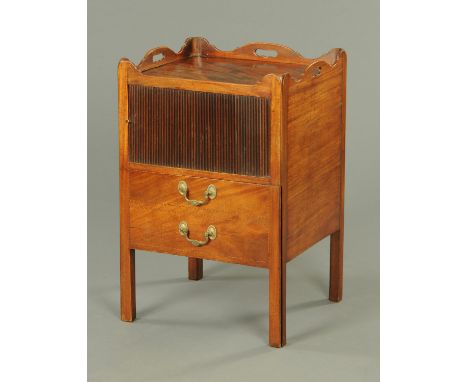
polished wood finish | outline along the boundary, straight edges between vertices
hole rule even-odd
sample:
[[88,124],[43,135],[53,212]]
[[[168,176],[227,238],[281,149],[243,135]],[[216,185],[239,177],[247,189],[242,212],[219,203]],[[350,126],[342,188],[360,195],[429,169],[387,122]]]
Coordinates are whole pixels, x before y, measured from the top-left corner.
[[162,174],[180,176],[202,177],[207,178],[220,179],[238,182],[262,184],[272,184],[271,177],[259,177],[219,172],[212,172],[208,171],[184,168],[176,168],[165,166],[134,163],[128,163],[127,168],[131,170],[139,170],[151,172],[158,174]]
[[[287,219],[286,188],[282,186],[279,203],[281,207],[273,226],[273,230],[277,236],[275,241],[276,245],[270,256],[269,271],[269,344],[273,347],[283,347],[286,343],[286,266],[287,258],[285,248],[286,242],[284,241],[287,224]],[[278,164],[277,168],[280,185],[287,180],[287,143],[286,139],[287,119],[287,110],[286,103],[289,79],[288,75],[274,78],[272,85],[272,126],[273,136],[276,136],[275,142],[277,146],[275,151],[277,155],[276,160]]]
[[288,151],[287,172],[287,201],[288,219],[287,252],[288,260],[292,259],[317,242],[340,229],[340,216],[342,216],[341,179],[344,175],[344,138],[343,109],[344,105],[343,92],[345,55],[341,52],[334,66],[316,64],[317,70],[320,70],[320,75],[307,77],[302,81],[290,87],[288,101],[288,124],[287,141]]
[[253,60],[232,59],[228,60],[216,57],[210,58],[191,57],[184,59],[156,68],[144,72],[145,75],[151,75],[163,77],[173,77],[197,80],[233,83],[249,85],[253,85],[260,81],[265,75],[270,74],[280,75],[284,73],[289,73],[294,79],[300,79],[308,64],[293,64],[283,63],[261,62]]
[[134,250],[130,248],[129,241],[129,186],[129,175],[127,167],[128,159],[128,131],[127,127],[128,109],[127,75],[128,61],[123,59],[119,65],[118,72],[119,128],[120,195],[120,279],[121,301],[121,319],[124,321],[134,321],[136,314],[135,289],[135,255]]
[[339,231],[333,233],[330,238],[330,269],[329,298],[331,301],[338,302],[342,300],[343,286],[343,258],[344,236],[344,210],[345,188],[345,164],[346,116],[346,79],[347,57],[345,52],[342,52],[341,57],[342,70],[341,103],[341,125],[340,148],[340,199],[339,212],[340,216],[339,221]]
[[[132,321],[135,317],[135,287],[134,250],[138,249],[186,256],[188,260],[188,279],[203,279],[203,259],[267,268],[269,273],[269,345],[280,348],[286,344],[286,263],[326,236],[330,236],[330,301],[342,300],[343,277],[346,76],[346,53],[340,49],[333,49],[319,58],[306,58],[286,46],[268,43],[251,43],[230,51],[221,51],[201,37],[189,38],[177,53],[166,46],[149,50],[137,66],[124,58],[119,65],[120,205],[121,213],[121,320]],[[180,180],[187,182],[191,199],[201,199],[210,183],[217,188],[217,196],[202,206],[192,206],[176,191]],[[217,238],[200,247],[192,245],[177,231],[180,221],[187,221],[190,239],[202,240],[209,225],[216,226]]]
[[188,276],[189,280],[193,280],[195,281],[199,280],[203,278],[203,261],[202,259],[194,258],[188,258]]
[[[131,171],[129,178],[129,206],[130,210],[129,235],[130,247],[146,250],[192,257],[267,268],[269,248],[273,245],[270,229],[274,210],[279,210],[279,205],[274,205],[274,194],[280,193],[277,187],[210,179],[170,176],[141,171]],[[186,202],[176,189],[180,180],[187,182],[191,198],[200,200],[209,185],[213,184],[217,190],[217,197],[203,206],[195,207]],[[196,247],[187,242],[179,233],[178,226],[181,221],[186,221],[189,226],[191,238],[201,240],[208,226],[213,225],[217,228],[217,238],[205,246]]]
[[330,266],[329,289],[329,300],[334,302],[338,302],[342,300],[343,280],[343,229],[340,230],[330,235]]
[[262,81],[252,85],[233,83],[225,83],[213,81],[207,81],[181,78],[163,77],[152,76],[140,71],[133,64],[128,70],[127,76],[128,78],[128,84],[166,88],[196,91],[211,93],[240,95],[266,97],[270,97],[270,83],[268,75],[264,77]]
[[[247,83],[261,80],[263,76],[270,74],[280,75],[286,73],[300,77],[306,73],[310,65],[318,62],[322,62],[332,65],[339,49],[334,49],[319,58],[306,58],[285,45],[260,42],[253,42],[230,51],[221,51],[201,37],[191,37],[186,40],[180,51],[176,53],[167,47],[161,47],[150,49],[138,65],[137,69],[147,75],[164,76],[180,63],[186,70],[179,70],[176,74],[169,77],[184,78],[191,73],[196,77],[187,77],[199,80],[208,80],[218,82]],[[206,66],[216,62],[225,67],[217,69],[212,67]],[[263,51],[268,51],[274,54],[269,56],[263,55]],[[198,62],[189,61],[198,58]],[[155,60],[157,55],[163,56]],[[187,65],[187,59],[192,65]],[[266,71],[266,65],[270,65]],[[247,65],[247,69],[241,69]],[[225,59],[223,61],[215,59]],[[243,75],[239,77],[241,71]],[[213,77],[222,75],[223,77]],[[241,68],[236,67],[238,64]]]

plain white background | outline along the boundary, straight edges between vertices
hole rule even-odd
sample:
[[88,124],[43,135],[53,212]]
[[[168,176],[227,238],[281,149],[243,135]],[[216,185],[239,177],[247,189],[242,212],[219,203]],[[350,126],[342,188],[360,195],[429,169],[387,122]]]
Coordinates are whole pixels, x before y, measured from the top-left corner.
[[[467,378],[465,366],[468,318],[465,304],[467,257],[466,241],[467,188],[466,119],[467,86],[465,38],[467,34],[464,2],[406,1],[382,1],[381,8],[381,192],[381,361],[382,381],[440,380],[461,381]],[[7,381],[82,381],[86,379],[86,11],[84,2],[28,1],[3,5],[1,67],[3,75],[1,96],[2,112],[1,146],[2,180],[0,190],[2,230],[1,320],[2,358],[1,379]]]
[[381,1],[381,369],[382,381],[466,381],[468,374],[465,366],[467,337],[466,278],[468,265],[466,241],[467,233],[467,152],[466,147],[468,124],[466,120],[467,59],[466,42],[466,3],[461,1],[399,1]]

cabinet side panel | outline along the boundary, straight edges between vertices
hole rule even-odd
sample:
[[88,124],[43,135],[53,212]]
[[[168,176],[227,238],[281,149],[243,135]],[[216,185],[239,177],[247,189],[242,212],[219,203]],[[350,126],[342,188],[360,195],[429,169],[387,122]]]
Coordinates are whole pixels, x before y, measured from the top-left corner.
[[288,261],[298,255],[315,243],[339,229],[340,221],[340,204],[341,156],[342,134],[344,127],[342,123],[342,106],[343,68],[341,62],[332,68],[324,68],[318,77],[307,79],[291,86],[289,90],[288,113],[288,167],[287,172],[288,234]]

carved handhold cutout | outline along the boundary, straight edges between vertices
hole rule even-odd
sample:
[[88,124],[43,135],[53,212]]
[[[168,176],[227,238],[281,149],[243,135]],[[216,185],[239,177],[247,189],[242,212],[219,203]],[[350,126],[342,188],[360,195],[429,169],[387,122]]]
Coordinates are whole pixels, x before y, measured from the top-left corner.
[[153,56],[153,60],[151,61],[156,62],[160,61],[165,57],[164,54],[160,53],[159,53],[154,55]]
[[317,76],[320,75],[322,67],[321,69],[320,65],[319,67],[315,67],[313,68],[311,73],[312,73],[313,76]]
[[278,56],[278,52],[274,50],[256,49],[255,52],[256,55],[260,57],[276,57]]
[[[200,57],[200,59],[221,58],[225,59],[246,60],[270,63],[279,63],[300,65],[304,65],[304,70],[302,74],[296,74],[293,79],[296,83],[303,81],[304,79],[322,76],[337,64],[341,64],[341,60],[346,60],[346,53],[341,49],[336,48],[317,58],[306,58],[292,49],[284,45],[261,42],[256,42],[250,43],[230,51],[221,51],[202,37],[191,37],[186,39],[184,44],[177,53],[165,46],[160,47],[149,50],[136,68],[136,71],[143,73],[167,64],[188,58],[195,57]],[[270,75],[277,75],[280,73],[269,73],[257,82],[257,84],[269,86]]]

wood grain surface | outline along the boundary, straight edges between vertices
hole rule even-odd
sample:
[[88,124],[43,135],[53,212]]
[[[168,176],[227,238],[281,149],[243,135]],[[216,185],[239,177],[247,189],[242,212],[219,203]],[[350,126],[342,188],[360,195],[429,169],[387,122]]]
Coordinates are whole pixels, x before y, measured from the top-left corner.
[[281,207],[281,212],[273,222],[273,231],[275,235],[275,245],[270,257],[269,272],[269,346],[280,348],[286,344],[286,264],[287,260],[286,251],[286,247],[287,207],[286,201],[287,193],[287,189],[283,185],[287,179],[287,137],[286,133],[287,125],[287,96],[289,80],[289,75],[279,76],[272,77],[272,98],[271,102],[272,106],[272,160],[273,180],[281,184],[281,194],[278,196]]
[[341,116],[341,122],[342,126],[341,131],[340,158],[340,206],[339,231],[333,233],[330,238],[330,269],[329,298],[331,301],[338,302],[342,300],[343,292],[343,266],[344,244],[344,212],[345,190],[345,152],[346,130],[346,100],[347,66],[347,54],[343,51],[341,55],[342,75],[342,93]]
[[189,280],[195,280],[193,281],[201,280],[203,277],[203,260],[198,258],[188,258],[188,276]]
[[333,67],[326,65],[317,65],[319,75],[292,85],[289,90],[287,144],[288,149],[287,172],[287,198],[288,220],[287,251],[289,260],[300,254],[312,245],[327,236],[339,230],[341,211],[342,146],[344,134],[342,115],[343,91],[343,59]]
[[[130,214],[129,228],[130,232],[130,247],[140,249],[206,259],[263,267],[268,267],[269,249],[272,245],[272,220],[274,210],[279,214],[280,205],[275,205],[273,196],[280,192],[277,187],[200,178],[180,177],[137,171],[130,171],[130,194],[129,198]],[[202,240],[208,226],[213,225],[217,228],[217,239],[202,247],[194,247],[179,234],[178,226],[181,221],[187,221],[191,239]],[[206,189],[211,183],[217,188],[217,197],[201,207],[192,206],[179,194],[177,188],[180,180],[186,181],[191,199],[202,200]]]
[[133,321],[136,315],[135,290],[135,253],[129,244],[129,232],[128,228],[129,222],[129,175],[127,167],[128,161],[128,96],[127,77],[128,67],[130,64],[128,60],[122,60],[119,65],[118,69],[119,135],[119,156],[120,188],[120,279],[121,301],[121,319],[124,321]]
[[247,183],[266,184],[271,184],[271,176],[261,177],[243,175],[221,172],[213,172],[202,170],[182,168],[178,168],[166,166],[134,163],[128,162],[128,169],[133,170],[138,170],[162,174],[179,176],[200,177],[218,179]]
[[265,75],[272,74],[280,75],[288,72],[293,78],[299,80],[303,75],[308,65],[291,63],[261,62],[253,60],[239,59],[230,59],[215,57],[191,57],[173,62],[144,72],[145,75],[152,76],[180,78],[242,84],[249,85],[253,85],[262,80]]
[[[149,50],[138,65],[122,58],[118,70],[119,96],[121,319],[127,321],[135,320],[135,249],[186,256],[188,260],[188,278],[195,281],[203,279],[203,259],[267,268],[269,272],[269,345],[280,348],[286,344],[286,263],[323,238],[330,236],[330,271],[329,300],[338,302],[343,298],[343,271],[346,87],[346,53],[340,49],[333,49],[318,58],[306,58],[284,45],[259,42],[250,43],[230,51],[221,51],[200,36],[187,39],[178,53],[165,46]],[[190,205],[178,191],[179,180],[187,182],[190,199],[203,200],[206,188],[212,184],[217,188],[217,196],[201,207]],[[190,239],[202,240],[209,225],[216,226],[217,238],[198,248],[189,242],[179,232],[180,221],[188,223]],[[231,105],[238,113],[220,112],[225,105],[229,112]],[[264,105],[257,108],[259,99]]]

